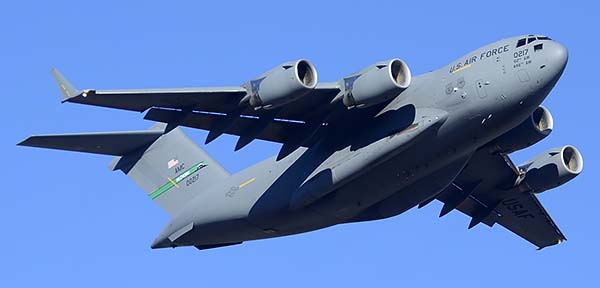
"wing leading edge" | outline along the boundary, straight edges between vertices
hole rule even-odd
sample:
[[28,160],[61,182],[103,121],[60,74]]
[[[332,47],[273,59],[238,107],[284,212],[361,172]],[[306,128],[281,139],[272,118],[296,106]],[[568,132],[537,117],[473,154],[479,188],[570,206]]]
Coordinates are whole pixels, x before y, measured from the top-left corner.
[[[66,80],[64,76],[57,70],[53,68],[52,73],[59,87],[63,97],[62,102],[68,102],[141,112],[154,108],[162,108],[197,111],[215,113],[230,113],[234,112],[241,115],[256,116],[261,116],[265,112],[248,107],[240,107],[240,102],[249,93],[244,87],[238,86],[214,87],[184,88],[149,89],[133,89],[111,90],[88,89],[78,90]],[[302,100],[278,110],[277,118],[301,121],[308,121],[313,114],[316,107],[327,106],[340,91],[337,83],[319,83],[312,92],[302,98]]]

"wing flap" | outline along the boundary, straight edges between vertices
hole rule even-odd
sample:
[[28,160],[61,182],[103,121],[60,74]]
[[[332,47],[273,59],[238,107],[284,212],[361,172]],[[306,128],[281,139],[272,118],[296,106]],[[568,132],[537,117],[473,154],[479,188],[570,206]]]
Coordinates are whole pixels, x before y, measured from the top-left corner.
[[[223,131],[218,131],[228,134],[243,136],[251,136],[257,139],[281,143],[286,143],[293,135],[297,135],[305,132],[305,124],[300,122],[294,122],[275,119],[269,122],[260,132],[256,133],[254,127],[262,124],[258,117],[236,117],[231,125],[227,125]],[[218,126],[218,122],[227,121],[227,115],[221,114],[197,112],[191,112],[184,115],[185,112],[174,110],[151,108],[144,118],[148,120],[169,123],[177,120],[179,125],[211,131]]]

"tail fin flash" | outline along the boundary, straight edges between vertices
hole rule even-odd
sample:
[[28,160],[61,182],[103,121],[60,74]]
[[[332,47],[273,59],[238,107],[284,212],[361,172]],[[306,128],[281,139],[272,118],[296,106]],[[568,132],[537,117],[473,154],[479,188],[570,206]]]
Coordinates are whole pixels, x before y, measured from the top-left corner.
[[229,177],[229,173],[205,152],[196,145],[192,140],[188,138],[179,127],[164,134],[150,145],[116,158],[111,165],[113,170],[121,170],[139,186],[143,189],[150,198],[156,202],[166,211],[173,216],[179,212],[181,208],[199,193],[209,184]]
[[166,125],[160,123],[145,131],[111,132],[31,136],[18,145],[111,155],[117,156],[110,165],[110,169],[122,171],[139,186],[145,191],[147,195],[172,216],[176,215],[184,205],[204,190],[206,186],[229,177],[228,172],[190,139],[189,139],[179,127],[165,133]]

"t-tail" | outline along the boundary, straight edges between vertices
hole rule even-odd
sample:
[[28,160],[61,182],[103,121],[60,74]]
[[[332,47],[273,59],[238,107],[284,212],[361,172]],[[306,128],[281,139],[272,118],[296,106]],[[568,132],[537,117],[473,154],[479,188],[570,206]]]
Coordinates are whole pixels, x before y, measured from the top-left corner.
[[[137,131],[89,133],[31,136],[18,145],[118,156],[110,164],[110,169],[122,171],[139,186],[143,189],[148,196],[173,217],[193,198],[204,191],[202,188],[229,177],[228,172],[190,139],[178,128],[165,132],[165,124],[157,124],[148,130]],[[197,182],[205,184],[201,185],[190,185]]]

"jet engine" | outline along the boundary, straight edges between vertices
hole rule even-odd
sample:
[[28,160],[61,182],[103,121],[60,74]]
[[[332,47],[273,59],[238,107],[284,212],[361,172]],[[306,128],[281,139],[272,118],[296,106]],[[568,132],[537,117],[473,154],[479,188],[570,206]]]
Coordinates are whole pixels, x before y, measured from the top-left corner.
[[244,85],[248,92],[249,98],[247,99],[250,105],[256,109],[272,109],[283,105],[293,101],[309,93],[316,87],[318,79],[315,67],[307,60],[301,59],[294,61],[287,62],[278,66],[255,79],[248,82]]
[[350,108],[355,107],[362,108],[377,104],[395,97],[409,86],[411,82],[411,73],[407,64],[403,61],[399,59],[393,59],[391,60],[379,62],[368,67],[343,79],[344,89],[343,103]]
[[543,106],[539,106],[528,118],[516,127],[499,137],[491,143],[491,148],[492,152],[509,153],[526,148],[542,140],[550,134],[553,128],[553,118],[549,110]]
[[525,171],[525,176],[520,185],[530,192],[536,193],[540,193],[559,186],[569,181],[579,175],[583,168],[583,158],[579,151],[574,147],[569,145],[561,148],[556,148],[545,151],[545,152],[520,166],[521,169]]

